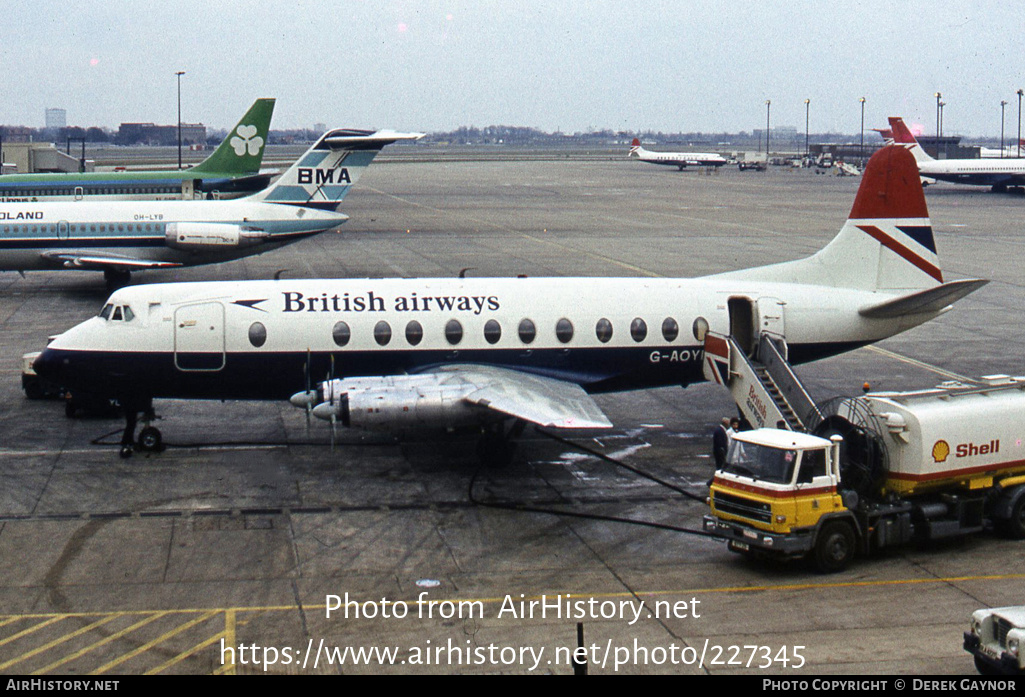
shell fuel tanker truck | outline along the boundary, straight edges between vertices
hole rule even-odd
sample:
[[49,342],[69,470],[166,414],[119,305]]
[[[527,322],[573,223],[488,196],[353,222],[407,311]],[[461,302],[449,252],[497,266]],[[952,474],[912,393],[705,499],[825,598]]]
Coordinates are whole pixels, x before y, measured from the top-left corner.
[[875,393],[837,400],[823,410],[828,415],[809,434],[769,427],[735,434],[724,466],[715,472],[709,495],[710,514],[704,517],[705,530],[727,539],[730,550],[753,556],[810,557],[821,572],[842,571],[855,556],[917,540],[933,540],[978,532],[991,525],[1010,538],[1025,539],[1025,378],[989,376],[976,385],[946,383],[934,389],[899,393]]

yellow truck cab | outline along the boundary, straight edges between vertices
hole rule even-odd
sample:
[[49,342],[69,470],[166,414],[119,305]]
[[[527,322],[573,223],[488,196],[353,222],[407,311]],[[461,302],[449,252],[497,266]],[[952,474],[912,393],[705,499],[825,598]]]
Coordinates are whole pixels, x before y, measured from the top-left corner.
[[[777,429],[764,428],[735,434],[730,445],[725,465],[716,472],[710,490],[711,515],[705,517],[706,529],[727,538],[731,550],[746,553],[761,550],[781,556],[802,556],[812,552],[819,528],[828,520],[843,519],[853,520],[840,495],[839,445],[842,439],[838,436],[830,440],[812,435]],[[829,545],[820,551],[827,565],[840,554],[841,560],[853,554],[854,536],[834,533],[827,535]]]

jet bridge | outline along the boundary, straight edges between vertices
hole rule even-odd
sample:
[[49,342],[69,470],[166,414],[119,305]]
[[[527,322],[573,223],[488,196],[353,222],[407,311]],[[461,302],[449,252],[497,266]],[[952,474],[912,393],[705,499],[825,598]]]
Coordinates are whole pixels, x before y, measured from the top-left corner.
[[743,415],[754,428],[773,427],[796,431],[809,432],[823,420],[823,415],[802,384],[787,361],[787,346],[783,337],[769,332],[762,332],[749,356],[734,337],[710,332],[706,335],[703,368],[706,379],[728,388]]

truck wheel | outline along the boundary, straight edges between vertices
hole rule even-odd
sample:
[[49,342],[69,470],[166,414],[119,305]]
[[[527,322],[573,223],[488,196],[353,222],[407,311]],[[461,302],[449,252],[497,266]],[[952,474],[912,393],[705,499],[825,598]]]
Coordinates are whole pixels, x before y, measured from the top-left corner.
[[855,534],[848,523],[838,521],[825,524],[819,532],[813,552],[812,552],[816,568],[823,573],[832,573],[844,570],[851,562],[855,553]]
[[1008,519],[1001,521],[1000,529],[1004,532],[1005,535],[1013,539],[1025,539],[1025,495],[1021,495],[1013,507]]

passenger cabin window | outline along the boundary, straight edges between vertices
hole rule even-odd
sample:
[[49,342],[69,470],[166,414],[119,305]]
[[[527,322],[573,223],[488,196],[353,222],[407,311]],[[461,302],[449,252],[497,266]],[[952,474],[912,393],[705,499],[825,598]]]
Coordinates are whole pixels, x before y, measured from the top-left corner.
[[463,336],[463,329],[461,323],[455,319],[450,319],[445,326],[445,337],[450,345],[456,345],[460,343]]
[[631,336],[635,342],[641,343],[646,338],[647,332],[647,327],[645,321],[640,318],[635,318],[631,323],[630,330]]
[[672,342],[676,340],[679,334],[679,326],[675,319],[668,317],[662,322],[662,330],[663,338],[668,342]]
[[556,336],[559,341],[564,344],[568,343],[572,340],[574,333],[574,329],[571,321],[565,318],[561,318],[557,323],[556,328]]
[[518,327],[518,334],[522,343],[529,344],[536,338],[536,328],[533,322],[528,319],[522,319]]
[[377,323],[374,328],[374,339],[379,345],[384,346],[388,344],[391,340],[392,332],[390,325],[386,322],[382,320]]
[[350,340],[351,336],[351,332],[349,326],[344,322],[338,322],[333,326],[332,333],[332,337],[335,344],[340,347],[346,346]]
[[255,322],[249,327],[248,337],[251,344],[255,347],[260,347],[265,344],[267,337],[267,331],[265,326],[259,322]]
[[492,319],[487,322],[484,327],[484,337],[489,344],[496,344],[501,338],[502,331],[500,323],[496,320]]
[[598,340],[603,343],[606,343],[610,341],[613,335],[613,324],[606,318],[602,318],[598,320],[595,330]]
[[407,325],[405,331],[405,336],[408,343],[413,346],[417,345],[422,341],[423,335],[423,327],[418,321],[412,320]]

